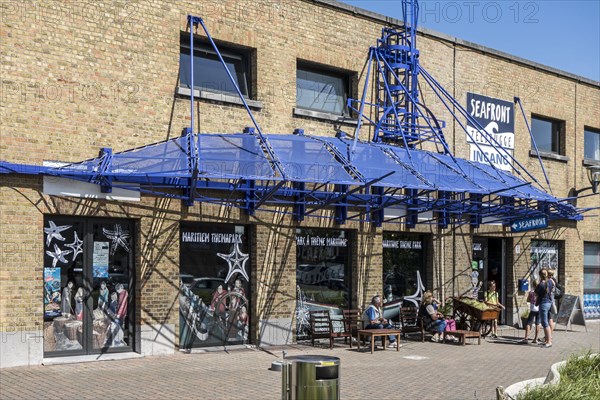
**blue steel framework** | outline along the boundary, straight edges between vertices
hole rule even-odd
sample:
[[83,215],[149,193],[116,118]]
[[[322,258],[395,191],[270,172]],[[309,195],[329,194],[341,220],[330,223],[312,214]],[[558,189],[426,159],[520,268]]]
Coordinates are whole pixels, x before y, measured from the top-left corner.
[[[100,185],[102,192],[109,193],[116,187],[153,195],[182,199],[187,206],[197,201],[241,208],[251,215],[257,210],[288,213],[301,222],[306,216],[335,219],[340,225],[348,220],[372,222],[379,227],[383,222],[408,224],[429,223],[445,227],[449,225],[493,223],[509,224],[516,219],[544,215],[551,219],[581,220],[584,209],[577,209],[564,199],[560,200],[522,179],[490,166],[454,157],[443,136],[444,123],[436,118],[419,99],[418,75],[422,76],[465,132],[469,134],[459,118],[464,117],[485,136],[492,145],[499,145],[433,77],[419,65],[416,44],[416,27],[418,8],[417,0],[403,0],[404,26],[400,31],[384,28],[377,46],[370,49],[362,101],[349,100],[348,105],[358,113],[359,121],[352,141],[342,133],[334,137],[307,136],[300,128],[291,135],[265,135],[257,122],[202,19],[189,15],[191,79],[191,126],[185,129],[181,137],[117,153],[108,148],[101,148],[99,157],[59,167],[46,167],[0,161],[0,172],[63,177]],[[194,29],[202,28],[231,80],[254,125],[237,134],[200,134],[194,132]],[[540,184],[520,163],[506,151],[501,155],[514,163],[517,175]],[[365,102],[371,70],[375,63],[375,103]],[[371,125],[375,131],[372,143],[357,140],[362,125]],[[423,142],[435,143],[438,152],[417,149]],[[375,107],[376,120],[369,119],[364,112],[365,106]],[[385,210],[394,215],[386,219]]]

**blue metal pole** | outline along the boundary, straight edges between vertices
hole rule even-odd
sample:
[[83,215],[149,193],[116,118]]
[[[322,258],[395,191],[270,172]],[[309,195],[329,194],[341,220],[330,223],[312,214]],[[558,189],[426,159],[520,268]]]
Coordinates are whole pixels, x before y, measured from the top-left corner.
[[373,60],[372,55],[373,57],[373,49],[369,49],[369,61],[365,78],[365,82],[359,112],[357,126],[355,130],[354,140],[352,145],[351,154],[353,155],[355,151],[356,144],[358,139],[360,129],[362,124],[362,120],[364,111],[364,107],[366,99],[366,95],[368,88],[371,66]]
[[[232,75],[215,43],[206,26],[202,18],[198,17],[191,17],[201,25],[207,37],[220,61],[223,66],[239,97],[247,111],[263,143],[266,143],[266,140],[259,125],[253,115],[238,85]],[[277,156],[273,152],[269,146],[264,146],[275,166],[283,179],[286,179],[286,175],[278,160]]]
[[538,148],[534,138],[529,124],[527,120],[525,112],[520,99],[519,97],[514,97],[514,101],[518,103],[520,107],[525,123],[529,133],[536,152],[537,157],[541,167],[547,184],[550,192],[553,195],[550,183],[547,175],[541,158],[539,154]]
[[193,34],[195,22],[193,17],[188,15],[188,20],[190,27],[190,86],[191,84],[190,92],[191,90],[190,99],[191,120],[190,133],[193,134],[194,132],[194,89],[195,91],[194,82],[194,36]]

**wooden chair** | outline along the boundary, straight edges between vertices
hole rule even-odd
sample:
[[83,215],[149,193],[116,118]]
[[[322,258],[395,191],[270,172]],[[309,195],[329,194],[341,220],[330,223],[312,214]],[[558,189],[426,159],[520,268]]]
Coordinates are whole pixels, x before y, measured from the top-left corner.
[[402,334],[406,339],[406,335],[412,333],[419,333],[421,336],[421,341],[424,342],[425,338],[426,331],[424,327],[423,319],[418,315],[418,309],[414,307],[401,307],[400,310],[400,317]]
[[350,337],[350,348],[352,348],[352,342],[353,338],[358,338],[358,330],[363,329],[362,324],[362,315],[359,309],[349,309],[347,310],[343,310],[343,315],[344,327],[346,334],[345,340],[346,342],[346,337]]
[[329,312],[328,310],[312,310],[309,311],[311,335],[311,340],[313,347],[315,344],[315,339],[319,339],[324,338],[329,339],[330,343],[330,348],[333,348],[333,341],[334,337],[333,328]]

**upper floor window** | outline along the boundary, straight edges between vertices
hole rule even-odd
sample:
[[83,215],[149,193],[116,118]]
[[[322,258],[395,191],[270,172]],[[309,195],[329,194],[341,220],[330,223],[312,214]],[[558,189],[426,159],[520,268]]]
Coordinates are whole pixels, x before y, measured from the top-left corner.
[[[556,120],[544,117],[536,116],[532,116],[531,122],[532,120],[531,126],[533,137],[537,146],[538,151],[541,152],[564,155],[563,145],[564,137],[564,128],[565,124],[564,121]],[[536,149],[535,148],[532,142],[532,149]]]
[[600,130],[596,130],[591,128],[585,127],[584,130],[584,158],[588,160],[600,161]]
[[[194,40],[194,88],[198,90],[237,96],[237,92],[212,46],[208,43]],[[218,45],[220,53],[240,90],[244,97],[251,98],[250,69],[250,52],[228,46]],[[190,59],[190,51],[189,38],[182,37],[182,41],[180,49],[180,87],[191,88]]]
[[296,104],[298,108],[330,114],[341,115],[348,115],[346,103],[349,96],[350,88],[350,73],[319,67],[304,63],[298,63],[296,84],[297,88]]

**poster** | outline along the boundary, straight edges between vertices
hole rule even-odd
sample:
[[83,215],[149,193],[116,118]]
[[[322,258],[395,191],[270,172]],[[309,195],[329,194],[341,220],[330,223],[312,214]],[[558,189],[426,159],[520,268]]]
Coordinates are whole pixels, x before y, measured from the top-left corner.
[[44,268],[44,307],[45,317],[55,317],[61,315],[60,309],[61,299],[61,268],[57,267],[58,268]]
[[557,242],[549,241],[532,240],[530,257],[531,261],[530,270],[532,276],[537,279],[538,278],[540,269],[553,270],[555,277],[558,277],[559,269],[558,271],[559,261],[559,250]]
[[491,165],[501,170],[512,171],[512,159],[514,148],[514,103],[468,92],[467,97],[467,112],[483,128],[483,132],[471,122],[467,120],[467,141],[470,145],[470,160]]
[[93,278],[108,278],[109,251],[109,242],[99,242],[95,241],[93,247]]
[[179,298],[180,320],[180,348],[187,348],[248,343],[250,327],[250,260],[248,247],[249,243],[245,227],[237,225],[190,223],[186,222],[181,224],[180,235],[180,294]]

